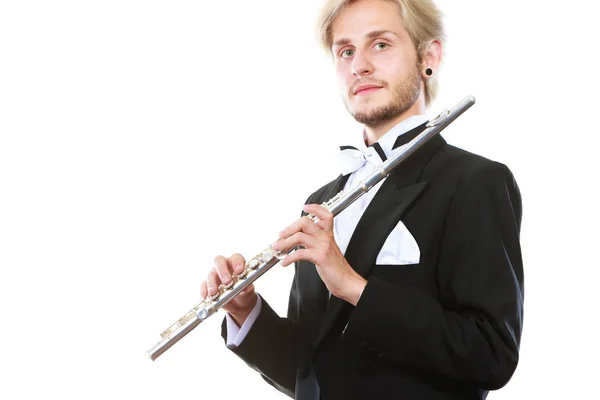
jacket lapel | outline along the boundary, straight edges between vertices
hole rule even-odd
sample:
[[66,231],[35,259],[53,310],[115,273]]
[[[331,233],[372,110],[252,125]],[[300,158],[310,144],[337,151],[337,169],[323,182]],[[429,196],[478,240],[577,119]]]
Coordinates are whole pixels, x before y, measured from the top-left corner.
[[[354,270],[367,280],[378,254],[386,239],[398,222],[426,187],[427,182],[418,180],[432,155],[447,142],[440,135],[436,135],[398,166],[390,173],[365,211],[358,224],[350,240],[345,257]],[[352,306],[339,298],[333,296],[329,299],[317,341],[317,345],[327,334],[338,319],[345,323],[347,318],[339,318],[344,310],[346,314],[351,312]]]

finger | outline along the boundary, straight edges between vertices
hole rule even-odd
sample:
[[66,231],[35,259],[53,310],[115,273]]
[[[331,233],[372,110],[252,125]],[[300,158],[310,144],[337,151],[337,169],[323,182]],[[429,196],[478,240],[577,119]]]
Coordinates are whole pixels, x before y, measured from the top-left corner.
[[322,228],[319,227],[307,217],[302,217],[296,221],[279,233],[279,238],[286,238],[298,232],[304,232],[314,236],[318,237],[320,232],[322,232]]
[[290,225],[284,229],[280,232],[279,233],[279,238],[281,239],[286,238],[292,235],[297,232],[301,232],[301,225],[302,223],[306,218],[303,217],[295,221]]
[[232,279],[231,274],[231,267],[228,260],[222,256],[217,256],[214,260],[215,269],[218,275],[221,282],[226,285],[230,283]]
[[211,296],[215,295],[217,291],[218,286],[222,283],[215,269],[212,269],[209,274],[206,281],[207,285],[208,294]]
[[333,231],[333,214],[322,206],[317,204],[307,204],[303,206],[303,211],[314,214],[319,220],[317,224],[321,228],[326,231]]
[[246,262],[244,258],[241,254],[237,253],[234,253],[229,259],[229,263],[232,267],[233,271],[237,274],[241,274],[245,267]]
[[314,251],[306,249],[300,249],[290,254],[281,261],[281,266],[285,267],[296,262],[300,260],[306,260],[310,261],[317,266],[317,262],[314,259]]
[[201,300],[202,300],[206,299],[208,292],[207,286],[207,282],[205,281],[203,281],[200,285],[200,294]]
[[300,245],[307,248],[314,248],[318,246],[319,240],[313,236],[303,232],[298,232],[287,238],[279,240],[271,245],[273,249],[282,251],[291,249],[296,246]]

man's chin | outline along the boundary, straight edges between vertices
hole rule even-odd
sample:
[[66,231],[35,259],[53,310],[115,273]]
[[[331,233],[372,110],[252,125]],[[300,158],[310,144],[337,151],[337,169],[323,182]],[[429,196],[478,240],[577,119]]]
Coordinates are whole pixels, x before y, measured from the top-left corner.
[[352,113],[351,114],[357,119],[368,119],[370,120],[375,118],[376,120],[381,111],[382,107],[372,106],[374,107],[362,107],[354,109]]
[[382,122],[379,113],[371,112],[367,113],[361,112],[357,112],[359,113],[353,113],[352,115],[355,120],[360,123],[369,126],[375,126]]

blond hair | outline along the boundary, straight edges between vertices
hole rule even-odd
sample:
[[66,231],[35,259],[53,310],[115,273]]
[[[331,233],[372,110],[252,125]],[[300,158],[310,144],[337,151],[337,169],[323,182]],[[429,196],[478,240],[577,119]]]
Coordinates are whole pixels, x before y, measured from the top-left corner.
[[[381,0],[396,3],[399,7],[404,26],[417,51],[418,61],[420,63],[425,50],[431,41],[436,40],[443,44],[445,40],[445,32],[442,20],[443,15],[432,0]],[[332,46],[332,26],[336,19],[345,8],[356,0],[326,0],[318,19],[317,29],[321,46],[330,54]],[[439,85],[436,73],[425,80],[425,102],[428,107],[436,97]]]

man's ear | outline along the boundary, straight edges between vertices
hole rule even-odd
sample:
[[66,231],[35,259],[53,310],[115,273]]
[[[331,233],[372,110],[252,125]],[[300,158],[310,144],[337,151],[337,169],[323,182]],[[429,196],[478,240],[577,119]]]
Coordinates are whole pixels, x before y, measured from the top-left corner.
[[421,59],[422,60],[421,67],[421,73],[424,79],[434,74],[438,70],[440,65],[442,61],[442,43],[438,40],[433,40],[422,50]]

